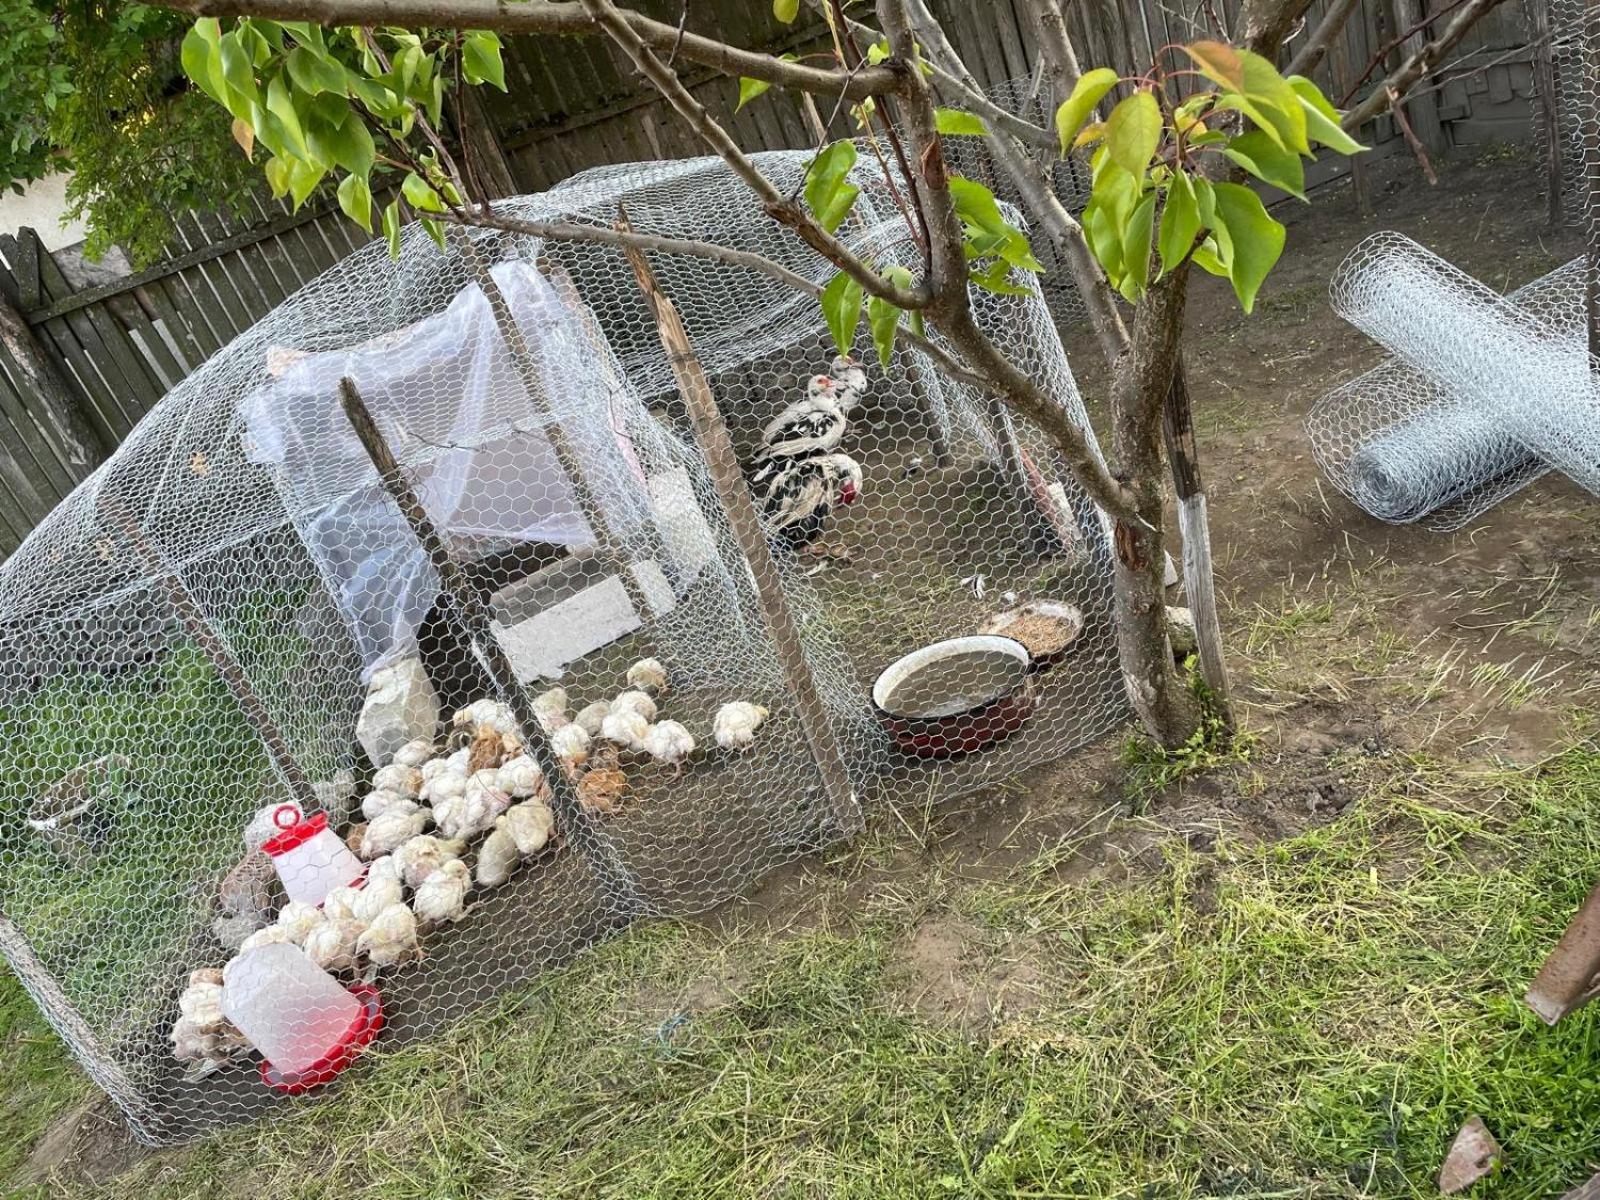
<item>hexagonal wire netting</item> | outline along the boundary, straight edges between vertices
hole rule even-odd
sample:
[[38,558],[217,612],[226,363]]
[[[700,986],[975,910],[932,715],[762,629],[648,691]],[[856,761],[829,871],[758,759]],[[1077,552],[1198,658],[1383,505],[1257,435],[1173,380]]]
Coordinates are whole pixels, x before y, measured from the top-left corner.
[[[323,275],[178,386],[0,570],[0,947],[54,1026],[147,1142],[175,1142],[262,1114],[331,1075],[374,1034],[389,1046],[432,1035],[640,916],[693,914],[737,894],[764,872],[848,833],[875,807],[978,789],[1089,741],[1126,718],[1112,627],[1107,528],[1043,440],[986,396],[950,382],[923,353],[898,348],[886,370],[837,363],[817,305],[764,275],[688,257],[654,255],[654,266],[691,334],[765,530],[742,542],[627,263],[615,248],[478,230],[444,252],[410,228],[397,261],[375,244]],[[611,224],[622,201],[635,228],[757,251],[820,283],[833,271],[772,222],[718,161],[598,169],[498,208],[503,215]],[[974,294],[981,325],[1087,429],[1060,339],[1039,296]],[[843,234],[880,263],[909,252],[885,184],[860,170],[861,201]],[[340,405],[350,379],[399,463],[381,480]],[[418,499],[460,576],[454,593],[389,489],[404,484]],[[758,160],[780,187],[799,189],[807,155],[775,152]],[[472,619],[482,609],[502,659],[474,644]]]
[[[1385,231],[1362,241],[1339,268],[1330,287],[1333,309],[1395,356],[1319,399],[1305,422],[1315,455],[1329,482],[1370,515],[1391,523],[1421,522],[1438,531],[1456,530],[1554,468],[1589,490],[1600,494],[1600,401],[1595,394],[1587,291],[1589,271],[1581,257],[1503,297],[1406,237]],[[1556,146],[1547,148],[1560,159],[1563,218],[1594,233],[1590,181],[1600,169],[1600,138],[1593,50],[1600,35],[1593,10],[1579,0],[1553,0],[1550,7],[1555,95],[1548,99],[1556,118]]]

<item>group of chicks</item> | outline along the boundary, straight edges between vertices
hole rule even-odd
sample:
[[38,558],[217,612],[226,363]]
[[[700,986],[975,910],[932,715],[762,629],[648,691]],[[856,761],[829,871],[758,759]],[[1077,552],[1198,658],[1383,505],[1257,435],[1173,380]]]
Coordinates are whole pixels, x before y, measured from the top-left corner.
[[[627,780],[620,766],[622,752],[640,754],[680,772],[699,746],[695,737],[681,721],[660,718],[659,699],[669,690],[668,670],[653,656],[634,663],[625,674],[627,689],[610,700],[595,701],[572,714],[570,696],[564,687],[551,688],[533,699],[533,712],[552,749],[575,783],[582,802],[601,811],[611,811],[626,790]],[[720,706],[713,719],[712,736],[719,748],[738,752],[753,746],[756,731],[769,715],[767,708],[745,701],[733,701]]]
[[[361,804],[362,821],[348,830],[347,845],[368,864],[361,881],[331,890],[320,906],[291,899],[271,922],[242,938],[238,955],[270,943],[292,943],[326,972],[370,979],[379,971],[422,957],[421,933],[462,919],[470,891],[504,884],[520,863],[548,847],[556,829],[547,783],[534,760],[525,754],[510,708],[497,701],[479,700],[454,714],[445,754],[426,738],[409,742],[375,773]],[[628,788],[620,763],[623,752],[640,753],[680,771],[698,745],[684,724],[659,717],[657,699],[668,691],[668,672],[656,658],[645,658],[626,671],[627,691],[571,714],[566,689],[554,687],[533,700],[534,716],[585,805],[610,812]],[[204,968],[191,973],[171,1036],[176,1059],[191,1065],[190,1078],[200,1078],[251,1047],[222,1014],[224,969]],[[722,704],[713,719],[712,738],[720,749],[749,750],[769,710],[745,700]],[[473,866],[464,857],[476,846]]]

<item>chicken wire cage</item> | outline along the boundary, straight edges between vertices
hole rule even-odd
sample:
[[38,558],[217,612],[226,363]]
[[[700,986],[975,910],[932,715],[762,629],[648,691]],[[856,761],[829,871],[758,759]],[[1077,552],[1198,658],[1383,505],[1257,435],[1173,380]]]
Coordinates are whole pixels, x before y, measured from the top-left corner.
[[[371,245],[313,282],[189,377],[0,569],[0,949],[52,1024],[146,1142],[173,1143],[256,1117],[333,1078],[373,1036],[386,1046],[431,1036],[641,916],[693,914],[737,894],[764,872],[851,832],[877,807],[949,797],[1002,780],[1100,736],[1127,717],[1112,625],[1108,526],[1039,433],[905,344],[884,369],[836,360],[817,304],[765,275],[678,254],[652,256],[710,381],[715,421],[689,410],[630,268],[615,247],[474,229],[442,249],[411,227],[396,258]],[[833,270],[776,225],[718,161],[605,168],[496,207],[502,217],[611,225],[623,204],[635,229],[758,252],[821,284]],[[979,324],[1087,431],[1081,400],[1043,299],[974,292]],[[841,235],[883,265],[913,253],[889,188],[860,169],[861,198]],[[808,157],[781,151],[756,160],[780,187],[799,190]],[[358,402],[395,460],[381,474],[346,412]],[[720,468],[708,428],[728,439],[746,482]],[[740,497],[759,529],[739,526]]]

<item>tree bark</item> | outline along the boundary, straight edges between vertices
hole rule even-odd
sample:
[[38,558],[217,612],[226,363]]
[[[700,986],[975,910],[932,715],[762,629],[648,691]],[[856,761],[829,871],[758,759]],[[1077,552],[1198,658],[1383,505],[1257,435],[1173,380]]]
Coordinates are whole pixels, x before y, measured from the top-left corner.
[[57,446],[72,478],[81,480],[106,457],[107,451],[93,425],[89,422],[71,388],[54,363],[49,359],[23,314],[0,291],[0,345],[20,374],[22,387],[38,399],[43,431]]
[[1198,727],[1198,706],[1175,672],[1168,638],[1164,595],[1162,431],[1163,413],[1176,369],[1185,302],[1188,269],[1186,265],[1149,287],[1134,311],[1133,348],[1119,361],[1113,384],[1113,452],[1131,495],[1140,524],[1118,521],[1115,527],[1116,559],[1115,584],[1120,655],[1129,698],[1145,727],[1168,749],[1185,743]]
[[517,181],[513,167],[503,148],[478,88],[468,86],[458,91],[459,102],[454,111],[455,134],[462,151],[462,160],[472,182],[476,185],[473,191],[475,198],[494,200],[520,195],[523,190]]

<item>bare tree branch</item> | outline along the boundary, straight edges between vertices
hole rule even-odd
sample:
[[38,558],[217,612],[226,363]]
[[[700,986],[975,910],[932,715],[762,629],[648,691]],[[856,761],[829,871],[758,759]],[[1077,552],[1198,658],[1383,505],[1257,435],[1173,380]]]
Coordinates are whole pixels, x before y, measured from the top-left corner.
[[1340,125],[1347,130],[1354,130],[1389,109],[1392,96],[1402,100],[1410,88],[1427,73],[1464,38],[1478,20],[1505,0],[1468,0],[1439,36],[1419,49],[1384,80],[1359,104],[1345,113]]
[[1313,30],[1305,44],[1299,47],[1286,69],[1285,74],[1309,75],[1326,55],[1335,38],[1341,35],[1351,14],[1357,7],[1359,0],[1335,0]]
[[1066,26],[1065,16],[1059,0],[1031,0],[1028,4],[1034,18],[1043,59],[1051,80],[1055,106],[1068,98],[1082,71]]
[[[507,34],[600,34],[598,23],[579,0],[249,0],[152,0],[154,4],[199,17],[255,17],[283,21],[312,21],[323,25],[433,27],[490,30]],[[843,96],[856,101],[898,90],[901,78],[891,67],[870,67],[855,73],[819,68],[736,47],[716,39],[685,31],[680,39],[679,28],[630,10],[620,10],[629,27],[646,46],[665,54],[672,53],[730,76],[755,78],[793,90]]]
[[[627,15],[610,0],[581,0],[597,26],[606,32],[686,123],[761,200],[767,213],[780,223],[793,229],[806,243],[860,284],[865,292],[904,309],[924,309],[929,301],[925,288],[904,289],[889,282],[768,180],[721,126],[634,29]],[[904,79],[903,65],[896,78]]]

